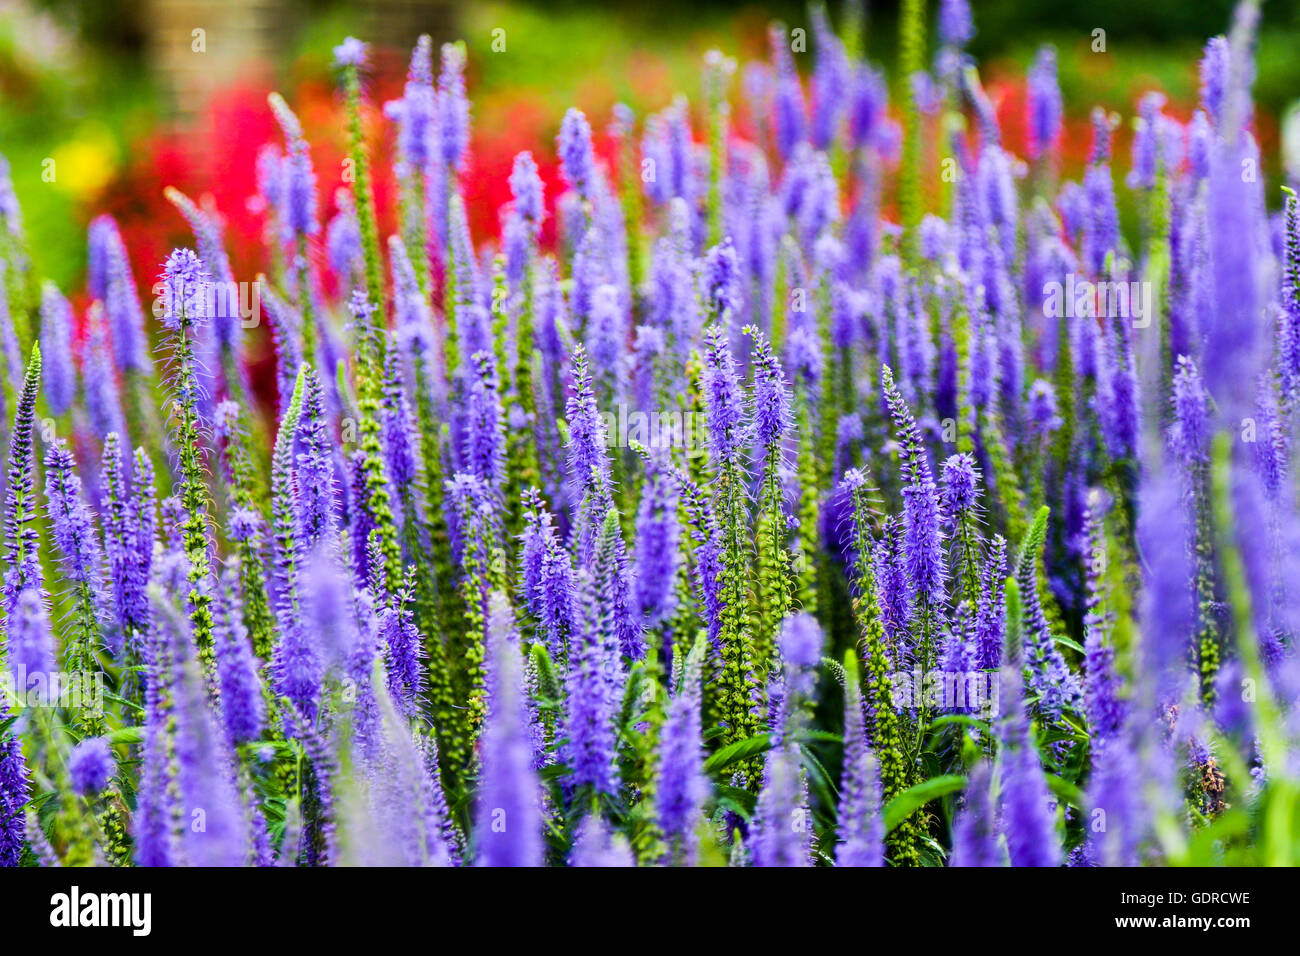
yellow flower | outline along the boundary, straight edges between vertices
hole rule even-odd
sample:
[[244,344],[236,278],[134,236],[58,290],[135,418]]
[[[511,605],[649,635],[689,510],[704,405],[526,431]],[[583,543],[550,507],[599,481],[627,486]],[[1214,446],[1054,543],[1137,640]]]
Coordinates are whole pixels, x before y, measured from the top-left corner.
[[106,127],[98,125],[86,125],[79,128],[72,139],[62,144],[54,151],[51,184],[61,191],[81,200],[91,199],[108,184],[115,172],[119,156],[118,145]]

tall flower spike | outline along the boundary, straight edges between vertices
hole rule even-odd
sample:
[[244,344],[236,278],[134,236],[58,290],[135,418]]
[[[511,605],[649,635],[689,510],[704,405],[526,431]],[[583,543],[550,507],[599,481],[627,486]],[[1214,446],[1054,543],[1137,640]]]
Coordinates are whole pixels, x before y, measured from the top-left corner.
[[838,845],[836,851],[837,866],[876,867],[884,865],[884,824],[881,815],[881,800],[878,762],[867,743],[856,655],[850,650],[846,656],[846,678],[843,770],[838,818]]
[[806,827],[802,822],[808,815],[797,748],[788,741],[782,748],[769,754],[765,779],[755,810],[754,831],[751,851],[753,865],[763,867],[802,867],[811,865]]
[[566,709],[564,723],[568,737],[565,758],[572,772],[571,783],[574,788],[588,787],[594,793],[614,794],[615,790],[614,761],[614,714],[620,702],[614,698],[613,687],[607,675],[612,670],[621,674],[621,662],[612,654],[604,636],[601,618],[601,606],[604,596],[597,591],[596,583],[589,574],[580,571],[578,583],[578,628],[573,637],[565,686]]
[[573,392],[566,401],[566,415],[569,427],[568,461],[571,484],[571,498],[577,505],[576,523],[579,534],[578,560],[583,566],[589,561],[599,524],[609,503],[610,464],[606,441],[605,422],[599,411],[593,389],[585,351],[579,344],[573,354]]
[[678,504],[679,496],[677,485],[666,465],[662,463],[653,465],[643,485],[633,540],[636,588],[636,604],[648,629],[652,629],[672,616],[676,608],[678,571],[682,560],[679,548],[681,533]]
[[98,264],[97,275],[90,281],[91,293],[104,302],[104,313],[110,330],[114,357],[117,367],[124,372],[150,372],[152,368],[144,326],[144,317],[126,250],[116,223],[110,216],[104,215],[92,221],[90,230],[92,251],[90,259]]
[[523,151],[515,156],[510,177],[510,185],[514,202],[515,211],[534,237],[539,233],[545,213],[543,186],[535,160],[530,151]]
[[271,497],[273,554],[276,576],[276,595],[275,612],[280,630],[272,670],[276,691],[290,700],[308,721],[314,720],[320,687],[322,662],[302,619],[300,605],[304,552],[298,532],[300,514],[298,480],[293,464],[293,446],[300,413],[306,370],[300,372],[290,405],[281,423],[272,458]]
[[1051,154],[1055,149],[1059,140],[1062,126],[1062,99],[1057,78],[1057,65],[1055,48],[1045,44],[1038,50],[1029,74],[1029,89],[1028,110],[1030,135],[1029,152],[1031,158],[1038,159]]
[[510,607],[505,595],[497,591],[489,599],[488,664],[492,692],[479,745],[481,773],[476,802],[474,840],[477,866],[538,866],[543,860],[541,789],[531,763],[523,682],[523,666]]
[[102,305],[92,304],[87,320],[89,328],[82,354],[86,414],[93,434],[101,440],[111,432],[126,435],[126,427],[114,372],[113,361],[102,316]]
[[301,449],[296,460],[299,495],[298,506],[299,530],[304,548],[311,548],[333,536],[336,525],[337,498],[335,464],[329,420],[326,413],[324,388],[315,369],[307,366],[304,370],[304,385],[302,407],[297,427],[297,444]]
[[595,173],[595,160],[591,138],[591,128],[584,114],[575,108],[570,108],[565,114],[557,140],[557,151],[561,161],[561,169],[566,181],[585,201],[592,197],[593,180]]
[[448,170],[459,169],[465,161],[470,135],[470,108],[465,89],[464,72],[466,60],[464,43],[447,43],[441,47],[441,70],[438,82],[438,132],[440,140],[441,159]]
[[693,866],[698,852],[699,842],[697,832],[703,813],[703,806],[709,792],[709,783],[703,772],[704,755],[701,739],[701,667],[705,649],[703,642],[699,642],[686,657],[681,685],[670,703],[658,744],[658,770],[655,793],[656,818],[667,849],[665,863]]
[[954,822],[952,851],[949,864],[954,867],[994,867],[1008,865],[1007,853],[1002,841],[992,792],[993,778],[993,763],[982,760],[969,775],[962,806]]
[[169,330],[174,366],[171,383],[177,399],[172,408],[174,442],[179,452],[181,481],[181,498],[185,513],[182,529],[185,552],[189,563],[190,612],[194,638],[198,645],[205,678],[210,681],[216,676],[212,647],[211,599],[209,581],[211,555],[208,522],[208,492],[200,438],[198,366],[194,348],[196,334],[207,317],[205,308],[207,277],[199,257],[189,249],[175,249],[164,266],[164,305],[163,324]]
[[1048,720],[1058,720],[1066,710],[1077,711],[1082,702],[1082,695],[1077,677],[1065,662],[1043,611],[1038,589],[1038,566],[1047,528],[1048,508],[1042,507],[1027,534],[1017,561],[1016,575],[1024,616],[1022,625],[1030,688],[1039,698],[1038,709]]
[[1000,815],[1006,836],[1011,866],[1057,866],[1060,861],[1060,845],[1056,835],[1050,796],[1024,704],[1025,683],[1022,676],[1022,663],[1019,650],[1022,627],[1021,590],[1015,579],[1007,579],[1007,627],[1008,659],[1001,669],[999,701],[1002,711],[999,732],[1000,739],[1001,785]]
[[1085,554],[1086,606],[1084,618],[1085,641],[1083,694],[1085,711],[1095,746],[1112,739],[1119,733],[1124,713],[1114,668],[1114,649],[1108,641],[1109,616],[1105,609],[1104,578],[1107,560],[1103,509],[1100,492],[1093,488],[1088,495],[1084,525]]
[[214,604],[215,632],[214,639],[221,704],[221,713],[228,741],[232,747],[255,740],[261,735],[264,718],[263,692],[256,664],[240,612],[237,569],[228,568],[222,575]]
[[[334,50],[335,65],[342,73],[348,122],[349,156],[353,164],[353,205],[362,239],[362,247],[365,270],[365,296],[373,310],[379,309],[384,301],[382,267],[370,174],[369,155],[364,138],[361,113],[362,95],[361,72],[367,64],[368,46],[357,38],[349,37]],[[372,361],[378,361],[378,345],[372,335],[362,336],[362,353],[368,353]]]
[[46,360],[44,367],[43,390],[50,412],[57,417],[70,410],[76,391],[76,372],[73,363],[71,342],[73,317],[71,305],[54,284],[47,280],[41,287],[41,328],[40,341]]
[[36,343],[33,347],[10,438],[6,487],[5,524],[5,553],[4,598],[6,616],[12,615],[19,595],[25,588],[31,587],[44,594],[43,573],[39,555],[39,535],[35,522],[35,501],[33,491],[33,444],[34,410],[41,374],[41,347]]
[[934,615],[945,601],[946,562],[942,545],[943,537],[939,519],[939,497],[926,452],[911,413],[894,383],[890,368],[882,368],[882,382],[887,403],[902,445],[902,466],[904,513],[904,547],[908,575],[918,607],[920,634],[919,649],[922,672],[928,671],[934,664]]
[[105,598],[102,575],[103,556],[89,510],[82,495],[80,478],[76,473],[75,462],[65,443],[59,440],[52,445],[46,455],[47,513],[50,520],[53,539],[63,577],[71,584],[74,596],[70,638],[65,647],[65,665],[68,671],[83,676],[98,670],[97,653],[104,644],[104,610]]

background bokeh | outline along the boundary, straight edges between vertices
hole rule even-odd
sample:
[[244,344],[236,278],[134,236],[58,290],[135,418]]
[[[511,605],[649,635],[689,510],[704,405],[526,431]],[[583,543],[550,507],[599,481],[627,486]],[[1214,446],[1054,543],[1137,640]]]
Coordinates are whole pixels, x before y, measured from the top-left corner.
[[[86,224],[96,212],[111,211],[120,222],[140,277],[151,276],[170,245],[187,240],[185,226],[161,197],[167,184],[204,198],[225,217],[234,266],[254,268],[259,220],[247,200],[255,191],[254,163],[257,148],[277,136],[265,99],[268,89],[282,90],[309,128],[324,210],[329,211],[344,145],[329,68],[330,49],[344,35],[355,34],[375,44],[370,93],[377,104],[397,94],[410,48],[420,32],[467,42],[474,117],[473,165],[464,183],[477,237],[492,235],[514,152],[529,147],[545,159],[564,109],[575,103],[602,123],[614,102],[625,101],[639,112],[664,106],[676,90],[697,91],[701,55],[715,45],[741,60],[765,55],[765,25],[772,19],[805,26],[808,9],[801,3],[643,2],[447,2],[443,0],[119,0],[0,0],[0,150],[8,159],[26,213],[37,271],[72,292],[82,285]],[[1196,96],[1195,64],[1205,39],[1228,28],[1232,0],[1091,0],[1087,3],[975,0],[976,37],[971,46],[1015,150],[1021,147],[1024,70],[1039,43],[1056,44],[1068,120],[1064,144],[1067,176],[1086,155],[1088,111],[1098,103],[1129,118],[1142,91],[1160,87],[1170,96],[1170,114],[1186,120]],[[1300,0],[1270,0],[1265,5],[1257,82],[1258,130],[1270,178],[1281,177],[1288,122],[1300,84]],[[894,77],[897,3],[868,3],[866,45],[869,55]],[[377,115],[371,131],[382,171],[391,131]],[[1092,52],[1092,30],[1106,30],[1106,53]],[[505,52],[492,52],[493,30],[505,30]],[[53,158],[53,182],[42,178]],[[381,208],[388,182],[378,183]]]

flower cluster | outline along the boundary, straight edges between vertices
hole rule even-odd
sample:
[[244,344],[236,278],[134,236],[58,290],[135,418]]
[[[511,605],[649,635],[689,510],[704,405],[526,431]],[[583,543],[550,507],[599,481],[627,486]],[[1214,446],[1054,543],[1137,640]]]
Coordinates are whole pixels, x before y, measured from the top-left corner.
[[[1073,865],[1300,862],[1288,828],[1300,790],[1300,478],[1290,453],[1300,432],[1300,212],[1293,194],[1270,216],[1251,125],[1253,3],[1204,52],[1200,109],[1183,125],[1151,94],[1139,103],[1128,188],[1142,214],[1136,235],[1120,231],[1109,118],[1098,115],[1083,181],[1059,181],[1062,104],[1053,49],[1039,50],[1029,74],[1027,162],[1010,154],[965,46],[976,33],[967,2],[941,4],[937,56],[926,70],[922,3],[903,4],[899,108],[891,111],[884,76],[818,8],[808,90],[785,26],[771,28],[771,63],[749,64],[734,98],[729,59],[706,57],[701,129],[683,98],[645,118],[615,109],[608,163],[598,123],[571,108],[556,139],[564,192],[547,197],[533,152],[515,158],[500,244],[475,244],[460,184],[472,141],[464,46],[418,41],[401,99],[388,104],[399,231],[380,242],[365,131],[367,45],[350,37],[335,49],[350,149],[346,182],[325,181],[289,103],[270,98],[285,146],[267,145],[259,163],[267,268],[262,292],[279,396],[263,409],[249,386],[250,338],[210,289],[233,283],[214,211],[168,191],[196,238],[164,262],[159,322],[146,323],[121,235],[108,216],[91,223],[86,335],[67,297],[32,274],[16,198],[0,221],[0,408],[6,428],[1,669],[14,693],[0,693],[0,864],[283,865]],[[619,409],[707,424],[706,457],[672,441],[617,441],[607,425]],[[960,170],[940,199],[927,195],[924,140],[941,130]],[[319,223],[318,188],[344,189],[334,221]]]

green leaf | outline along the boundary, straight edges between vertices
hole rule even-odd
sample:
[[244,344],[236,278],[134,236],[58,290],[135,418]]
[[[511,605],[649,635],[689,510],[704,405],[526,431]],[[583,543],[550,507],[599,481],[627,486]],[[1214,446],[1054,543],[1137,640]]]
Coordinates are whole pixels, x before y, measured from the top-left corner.
[[757,799],[756,795],[744,789],[730,786],[717,786],[715,790],[719,807],[730,810],[736,813],[746,820],[752,818],[756,807]]
[[734,743],[722,748],[707,759],[704,766],[705,772],[711,774],[717,772],[757,754],[765,752],[772,747],[770,734],[762,733]]
[[1082,791],[1075,785],[1054,774],[1044,772],[1044,775],[1048,786],[1061,802],[1068,804],[1082,810],[1086,810]]
[[958,775],[942,775],[912,786],[892,799],[884,809],[883,815],[885,830],[889,832],[910,816],[914,811],[931,801],[962,789],[966,783],[966,777]]
[[144,728],[140,726],[134,726],[117,729],[109,734],[109,742],[114,745],[119,744],[133,744],[140,743],[143,739],[143,734]]
[[1054,638],[1056,643],[1074,650],[1080,654],[1084,654],[1085,650],[1082,645],[1067,636],[1059,635],[1055,635]]
[[989,730],[989,722],[967,714],[944,714],[931,721],[926,731],[927,735],[948,725],[964,725],[987,731]]

